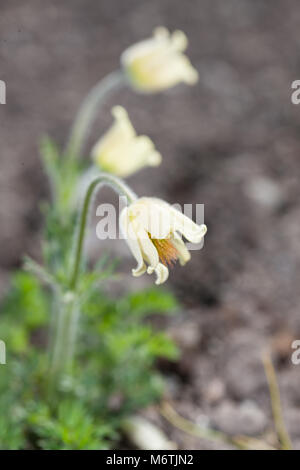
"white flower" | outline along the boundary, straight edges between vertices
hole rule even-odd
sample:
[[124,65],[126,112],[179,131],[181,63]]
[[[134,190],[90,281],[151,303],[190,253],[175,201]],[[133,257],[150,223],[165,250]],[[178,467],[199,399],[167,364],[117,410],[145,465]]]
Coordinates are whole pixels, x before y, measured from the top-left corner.
[[126,72],[133,87],[143,92],[157,92],[171,87],[181,82],[189,84],[195,84],[198,79],[198,74],[195,68],[191,64],[189,60],[183,53],[187,47],[188,41],[186,35],[181,31],[176,31],[171,34],[166,28],[160,27],[155,29],[152,38],[140,42],[132,46],[125,50],[121,57],[121,62]]
[[104,170],[121,177],[126,177],[145,166],[158,166],[161,162],[161,157],[160,153],[156,151],[155,147],[151,139],[146,136],[137,136],[136,132],[129,119],[126,111],[122,106],[117,106],[112,109],[112,114],[115,118],[115,122],[102,138],[97,142],[92,151],[92,156],[97,164]]
[[156,284],[163,284],[167,279],[169,274],[168,265],[172,265],[178,259],[181,265],[183,265],[190,260],[190,254],[183,241],[180,235],[182,235],[189,241],[193,243],[199,243],[205,235],[207,229],[204,224],[198,225],[180,212],[164,201],[156,198],[143,197],[138,199],[122,210],[120,217],[120,227],[131,251],[137,262],[137,267],[131,271],[134,276],[139,276],[147,272],[149,274],[156,272]]

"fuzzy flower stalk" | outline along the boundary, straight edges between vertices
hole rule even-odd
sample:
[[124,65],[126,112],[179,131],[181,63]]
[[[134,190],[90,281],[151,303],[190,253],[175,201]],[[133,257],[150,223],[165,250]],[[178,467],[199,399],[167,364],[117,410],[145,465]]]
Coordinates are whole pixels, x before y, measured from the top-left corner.
[[111,73],[99,81],[89,92],[83,101],[75,117],[71,130],[68,142],[65,151],[66,156],[71,160],[77,159],[80,156],[82,148],[94,121],[99,107],[111,93],[125,84],[124,75],[120,69]]
[[57,317],[58,319],[51,347],[50,354],[49,391],[50,395],[60,388],[64,378],[72,375],[73,360],[78,327],[78,323],[80,315],[80,304],[79,283],[83,265],[85,236],[88,223],[91,204],[97,188],[98,189],[104,185],[110,186],[120,195],[126,197],[128,203],[134,202],[137,198],[136,194],[120,179],[110,174],[100,173],[96,178],[91,181],[85,193],[81,210],[79,214],[78,223],[75,231],[74,248],[74,253],[72,260],[67,291],[58,295],[56,309],[58,313]]

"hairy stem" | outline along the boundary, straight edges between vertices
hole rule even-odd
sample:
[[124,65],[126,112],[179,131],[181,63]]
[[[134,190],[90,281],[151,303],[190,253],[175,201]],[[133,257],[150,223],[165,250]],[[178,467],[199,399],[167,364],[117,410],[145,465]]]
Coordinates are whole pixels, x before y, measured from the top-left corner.
[[85,235],[88,219],[90,204],[96,189],[103,185],[107,185],[112,187],[121,195],[125,196],[129,204],[137,198],[136,194],[120,179],[110,174],[100,173],[98,177],[97,177],[90,183],[85,195],[82,209],[80,215],[78,232],[77,230],[75,241],[75,248],[74,263],[72,267],[72,272],[70,282],[70,289],[74,291],[76,288],[78,279],[82,256]]
[[57,389],[63,376],[71,373],[77,333],[80,310],[78,290],[78,283],[82,261],[85,235],[88,222],[89,211],[91,204],[93,195],[100,186],[105,185],[110,186],[120,194],[126,197],[129,204],[137,198],[136,194],[120,179],[110,174],[100,173],[90,183],[87,189],[84,197],[82,209],[79,215],[79,224],[75,233],[74,255],[72,262],[68,292],[63,293],[59,292],[56,297],[55,312],[56,316],[53,342],[51,344],[51,361],[49,381],[50,384],[49,389],[50,395]]
[[63,376],[71,372],[72,363],[77,327],[79,312],[79,308],[76,297],[73,293],[68,292],[64,295],[61,294],[55,299],[54,312],[56,318],[54,336],[51,346],[50,388],[50,392],[52,393],[60,383]]
[[97,110],[99,106],[110,93],[120,87],[121,85],[126,83],[121,69],[111,73],[105,77],[94,86],[88,94],[80,107],[73,124],[70,135],[68,144],[66,148],[66,154],[68,158],[75,159],[79,157],[83,145],[96,115]]

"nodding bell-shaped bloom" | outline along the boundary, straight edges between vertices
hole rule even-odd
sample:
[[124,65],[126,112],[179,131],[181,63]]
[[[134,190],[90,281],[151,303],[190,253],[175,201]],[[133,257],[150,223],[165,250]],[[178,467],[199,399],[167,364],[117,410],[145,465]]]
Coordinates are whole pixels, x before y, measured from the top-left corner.
[[111,127],[101,139],[97,142],[92,151],[92,156],[95,161],[103,170],[121,177],[126,177],[146,166],[158,166],[161,162],[161,154],[157,152],[153,143],[149,137],[145,136],[137,136],[136,132],[131,122],[125,109],[120,106],[115,106],[112,111],[115,121]]
[[167,280],[169,273],[168,267],[178,260],[182,266],[190,260],[190,254],[181,237],[182,234],[189,242],[198,243],[202,240],[207,230],[204,224],[198,225],[180,212],[164,201],[156,198],[143,197],[138,199],[122,210],[120,217],[120,227],[131,251],[137,262],[137,267],[131,271],[134,276],[139,276],[147,272],[149,274],[156,272],[156,284],[162,284]]
[[181,82],[184,82],[191,85],[196,83],[198,79],[198,74],[195,68],[191,64],[189,60],[183,53],[187,47],[188,43],[186,35],[181,31],[176,31],[171,34],[165,27],[159,27],[154,30],[152,38],[140,42],[132,46],[125,50],[121,57],[121,63],[133,87],[139,91],[151,93],[161,91],[171,87]]

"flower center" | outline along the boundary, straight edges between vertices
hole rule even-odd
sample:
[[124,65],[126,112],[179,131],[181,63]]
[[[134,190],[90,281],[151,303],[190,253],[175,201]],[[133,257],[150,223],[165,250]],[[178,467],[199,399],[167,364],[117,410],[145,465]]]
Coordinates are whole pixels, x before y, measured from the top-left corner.
[[177,250],[173,244],[172,243],[170,239],[157,239],[151,238],[150,233],[149,236],[157,251],[159,256],[160,261],[166,266],[175,264],[178,258],[178,254]]

